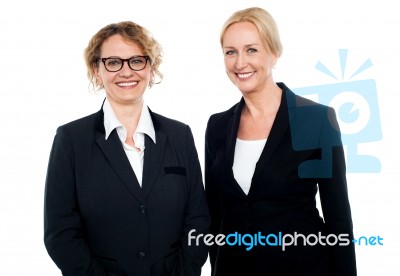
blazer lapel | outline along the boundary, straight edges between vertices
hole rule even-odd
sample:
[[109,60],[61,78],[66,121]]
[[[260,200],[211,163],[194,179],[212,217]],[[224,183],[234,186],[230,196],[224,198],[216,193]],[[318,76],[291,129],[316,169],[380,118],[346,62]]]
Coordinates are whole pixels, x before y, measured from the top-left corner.
[[291,97],[292,95],[287,93],[286,87],[282,87],[282,94],[281,103],[277,113],[272,127],[265,146],[259,159],[256,165],[255,171],[252,180],[251,189],[250,187],[249,195],[251,195],[252,188],[255,184],[258,178],[260,179],[264,169],[267,165],[278,146],[282,139],[289,126],[288,108],[287,101],[287,96]]
[[143,170],[142,189],[146,197],[150,192],[154,185],[161,169],[163,162],[163,158],[165,150],[166,139],[166,135],[162,133],[156,131],[156,143],[153,142],[151,138],[145,135],[145,148]]
[[235,149],[238,129],[240,121],[241,113],[244,103],[244,99],[242,98],[233,111],[232,115],[229,120],[227,124],[227,128],[228,130],[226,140],[226,144],[225,155],[227,159],[226,166],[225,171],[226,169],[226,174],[230,179],[229,183],[233,183],[233,185],[237,192],[239,192],[242,196],[246,196],[242,189],[234,177],[232,166],[233,167]]
[[143,168],[142,189],[146,198],[154,186],[157,178],[160,172],[164,157],[166,142],[166,134],[160,131],[162,126],[157,118],[157,114],[156,114],[149,109],[149,110],[155,131],[156,143],[153,142],[151,138],[145,135],[145,148]]
[[227,128],[228,130],[226,140],[226,154],[228,162],[226,162],[228,166],[228,168],[232,169],[233,164],[234,160],[234,156],[236,141],[238,129],[240,121],[241,113],[244,103],[244,99],[242,98],[241,100],[233,111],[233,113],[227,124]]
[[138,200],[142,203],[144,203],[143,193],[141,189],[135,174],[124,151],[117,133],[115,130],[111,133],[107,140],[105,140],[105,135],[103,119],[104,121],[104,114],[101,109],[98,114],[96,125],[96,129],[98,130],[99,134],[96,141],[98,145],[102,151],[116,173],[129,190],[133,195]]

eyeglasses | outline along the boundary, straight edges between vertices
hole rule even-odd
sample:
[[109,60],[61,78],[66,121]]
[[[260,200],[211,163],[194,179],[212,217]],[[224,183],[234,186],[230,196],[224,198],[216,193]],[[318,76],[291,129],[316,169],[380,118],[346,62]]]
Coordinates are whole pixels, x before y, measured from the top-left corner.
[[149,59],[149,56],[134,56],[128,59],[123,59],[116,57],[102,58],[101,60],[103,63],[107,71],[112,72],[116,72],[121,70],[125,62],[127,62],[130,69],[134,70],[135,71],[139,71],[143,70],[146,66]]

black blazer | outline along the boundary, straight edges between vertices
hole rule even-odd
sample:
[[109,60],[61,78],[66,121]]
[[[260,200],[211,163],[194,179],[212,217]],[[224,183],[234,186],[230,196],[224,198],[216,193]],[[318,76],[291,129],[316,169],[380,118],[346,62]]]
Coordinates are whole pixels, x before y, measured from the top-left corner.
[[48,253],[64,275],[76,276],[81,275],[132,275],[200,275],[202,266],[206,261],[208,249],[204,246],[188,246],[187,233],[195,228],[198,233],[204,233],[208,230],[209,220],[200,167],[191,131],[188,126],[150,111],[156,134],[156,145],[146,134],[142,188],[140,187],[115,130],[111,134],[106,141],[103,120],[105,115],[101,111],[58,128],[51,151],[46,181],[44,219],[44,240]]
[[[320,232],[322,236],[332,234],[347,234],[348,246],[303,246],[303,239],[297,238],[298,246],[287,246],[284,251],[281,246],[263,246],[259,244],[250,250],[246,250],[246,246],[213,246],[210,253],[213,275],[288,275],[292,276],[303,275],[356,275],[356,267],[351,214],[347,191],[344,155],[335,114],[333,109],[297,96],[282,83],[277,84],[283,91],[281,103],[269,136],[260,158],[257,163],[248,195],[244,193],[234,178],[232,169],[237,135],[241,112],[244,105],[244,99],[227,111],[212,115],[209,120],[206,131],[205,176],[206,193],[212,220],[211,231],[214,235],[221,233],[227,235],[237,232],[243,235],[260,233],[265,236],[269,234],[281,235],[298,233],[306,236]],[[321,218],[317,209],[315,196],[319,187],[324,219]],[[333,235],[329,240],[332,245],[335,241]]]

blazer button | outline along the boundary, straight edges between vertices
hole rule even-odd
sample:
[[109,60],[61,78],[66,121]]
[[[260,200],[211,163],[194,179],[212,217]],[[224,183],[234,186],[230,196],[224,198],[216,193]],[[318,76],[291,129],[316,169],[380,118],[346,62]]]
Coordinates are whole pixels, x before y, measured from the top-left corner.
[[140,251],[140,252],[137,253],[137,257],[140,261],[144,260],[146,256],[145,252]]
[[145,206],[144,205],[140,205],[139,209],[140,207],[140,212],[141,214],[145,214],[146,212]]

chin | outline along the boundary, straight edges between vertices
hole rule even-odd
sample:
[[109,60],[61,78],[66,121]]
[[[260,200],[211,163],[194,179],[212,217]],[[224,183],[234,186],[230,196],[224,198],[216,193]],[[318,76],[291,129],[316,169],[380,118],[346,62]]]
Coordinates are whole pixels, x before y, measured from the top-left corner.
[[237,88],[243,93],[250,93],[254,91],[255,89],[255,87],[254,86],[242,85],[238,85]]

